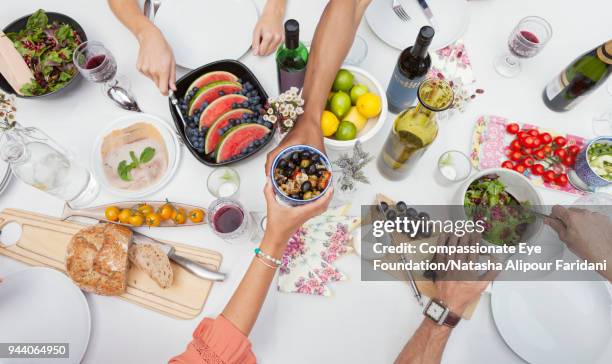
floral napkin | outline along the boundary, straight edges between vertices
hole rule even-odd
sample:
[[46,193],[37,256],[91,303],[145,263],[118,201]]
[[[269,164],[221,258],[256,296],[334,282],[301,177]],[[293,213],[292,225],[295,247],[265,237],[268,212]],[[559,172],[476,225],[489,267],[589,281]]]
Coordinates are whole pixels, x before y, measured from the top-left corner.
[[447,80],[451,85],[455,94],[455,99],[452,107],[450,110],[451,114],[456,111],[463,112],[466,105],[475,98],[477,94],[483,94],[484,90],[475,86],[476,82],[468,53],[462,39],[458,39],[455,43],[431,53],[432,65],[427,77],[433,77]]
[[342,256],[353,252],[351,231],[361,224],[359,219],[346,216],[349,206],[341,206],[312,219],[303,225],[290,239],[279,270],[278,291],[289,293],[299,293],[326,296],[331,296],[332,292],[328,286],[332,282],[347,280],[346,276],[331,264]]

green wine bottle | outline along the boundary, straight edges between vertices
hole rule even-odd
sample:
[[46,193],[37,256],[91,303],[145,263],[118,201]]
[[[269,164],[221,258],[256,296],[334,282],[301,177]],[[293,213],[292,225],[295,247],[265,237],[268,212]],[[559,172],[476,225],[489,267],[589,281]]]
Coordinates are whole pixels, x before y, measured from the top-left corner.
[[543,95],[544,102],[551,110],[561,112],[570,110],[582,100],[586,96],[604,83],[612,72],[612,39],[598,47],[582,55],[575,60],[558,76],[549,83],[544,90]]
[[293,87],[300,89],[303,87],[304,80],[308,58],[308,51],[304,44],[299,41],[299,24],[295,19],[290,19],[285,22],[285,43],[279,47],[276,53],[276,58],[278,77],[279,93],[282,93]]

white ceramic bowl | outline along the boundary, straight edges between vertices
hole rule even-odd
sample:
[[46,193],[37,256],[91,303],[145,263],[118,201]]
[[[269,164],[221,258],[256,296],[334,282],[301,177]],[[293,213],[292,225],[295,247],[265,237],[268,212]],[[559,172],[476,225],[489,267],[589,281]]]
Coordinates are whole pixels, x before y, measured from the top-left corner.
[[[525,176],[515,171],[502,168],[492,168],[481,171],[468,179],[459,189],[455,197],[455,204],[463,206],[466,193],[469,186],[472,182],[486,175],[493,174],[498,175],[501,182],[506,186],[506,190],[520,202],[527,201],[530,203],[530,207],[535,211],[542,212],[542,208],[543,204],[541,196],[537,190]],[[535,222],[530,224],[522,237],[521,242],[537,241],[532,238],[537,236],[543,227],[542,219],[536,218]]]
[[352,148],[357,140],[363,143],[375,136],[381,129],[388,116],[388,107],[386,95],[386,90],[382,88],[381,84],[368,72],[360,68],[343,64],[342,68],[352,72],[355,78],[354,84],[363,84],[368,87],[369,92],[376,94],[381,98],[381,113],[376,117],[368,119],[368,120],[365,126],[357,135],[355,139],[347,141],[341,141],[325,137],[324,140],[325,147],[334,150],[347,150]]

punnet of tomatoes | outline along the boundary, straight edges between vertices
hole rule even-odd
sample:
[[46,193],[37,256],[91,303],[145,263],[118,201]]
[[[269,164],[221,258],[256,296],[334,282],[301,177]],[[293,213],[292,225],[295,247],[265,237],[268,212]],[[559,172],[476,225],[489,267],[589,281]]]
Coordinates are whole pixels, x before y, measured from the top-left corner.
[[567,170],[574,167],[577,154],[582,150],[578,145],[572,144],[568,144],[567,138],[560,136],[552,137],[550,133],[544,132],[540,132],[536,129],[530,128],[522,128],[516,123],[510,123],[506,125],[506,132],[515,137],[508,146],[506,154],[509,159],[502,162],[501,167],[517,171],[522,174],[529,173],[535,176],[540,176],[544,182],[560,186],[564,186],[568,185]]

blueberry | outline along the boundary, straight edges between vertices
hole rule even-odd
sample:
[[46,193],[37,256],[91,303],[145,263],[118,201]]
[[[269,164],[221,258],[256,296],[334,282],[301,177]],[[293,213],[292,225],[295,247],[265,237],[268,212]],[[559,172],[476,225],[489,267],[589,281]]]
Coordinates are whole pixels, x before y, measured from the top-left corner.
[[225,94],[225,92],[221,90],[221,91],[218,92],[219,97],[220,96],[224,96]]
[[239,105],[235,102],[233,103],[232,104],[232,108],[237,108],[238,106]]
[[269,129],[273,128],[271,127],[273,126],[271,122],[266,122],[263,124],[265,126]]
[[253,144],[258,147],[259,146],[263,143],[262,142],[259,138],[258,140],[255,140]]
[[396,211],[394,210],[388,210],[386,213],[386,218],[389,220],[395,220],[397,217],[398,216]]
[[246,113],[242,115],[242,119],[248,119],[250,118],[250,114]]
[[237,78],[236,82],[241,83],[242,83],[243,80],[241,78]]
[[380,202],[379,206],[379,210],[384,213],[388,210],[389,206],[386,202],[382,201],[384,202]]
[[430,218],[429,214],[428,214],[425,212],[421,212],[418,214],[418,218],[420,219],[429,220]]
[[201,131],[201,134],[204,135],[205,135],[208,130],[208,127],[203,127]]
[[405,202],[404,201],[400,201],[396,203],[396,207],[399,212],[405,212],[407,210],[407,206]]

